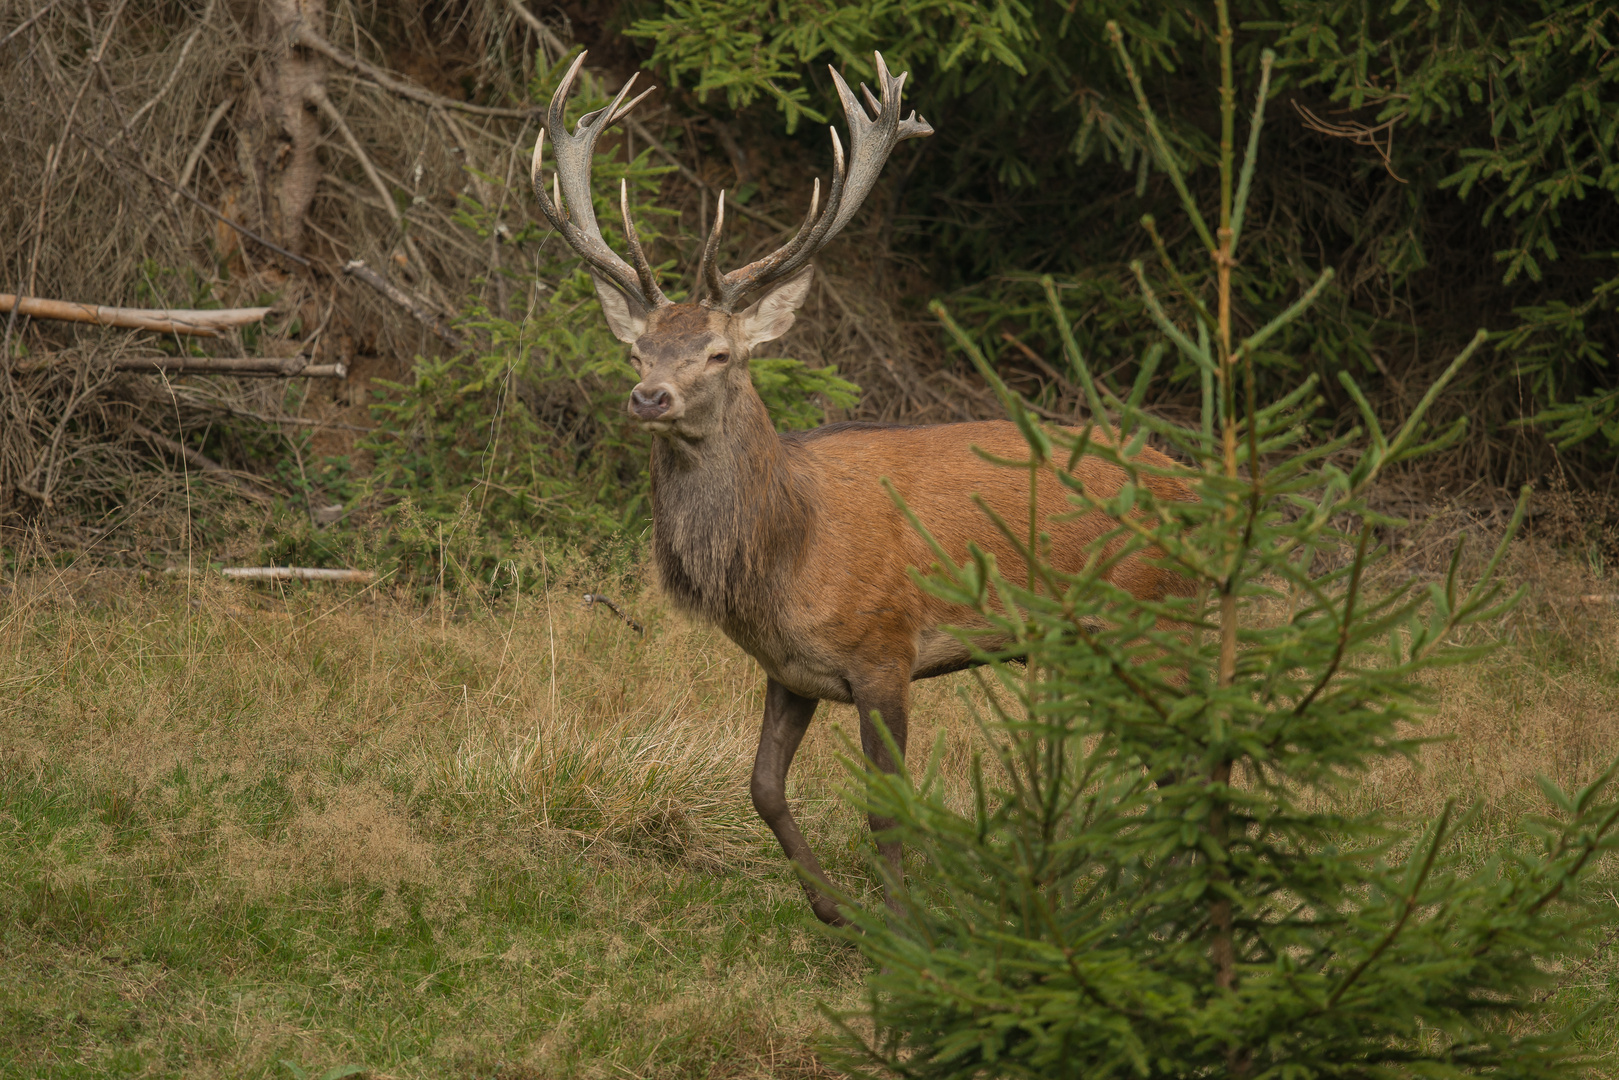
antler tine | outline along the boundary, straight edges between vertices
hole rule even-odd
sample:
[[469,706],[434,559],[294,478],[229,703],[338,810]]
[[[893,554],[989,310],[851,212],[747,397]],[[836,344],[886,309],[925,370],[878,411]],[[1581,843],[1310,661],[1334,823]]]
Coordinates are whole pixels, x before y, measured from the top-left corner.
[[714,280],[711,288],[721,309],[732,310],[750,293],[799,271],[848,223],[869,193],[894,146],[906,139],[931,135],[934,129],[913,111],[908,118],[900,119],[900,103],[907,72],[893,77],[880,53],[875,54],[877,77],[881,94],[880,102],[862,83],[861,90],[875,115],[868,115],[834,67],[831,72],[849,127],[850,146],[847,164],[836,128],[831,128],[834,156],[832,183],[824,209],[817,216],[813,201],[810,215],[793,239],[775,253]]
[[[595,143],[604,130],[626,114],[646,93],[623,105],[636,79],[632,76],[607,106],[580,118],[573,133],[567,131],[565,121],[566,104],[587,54],[581,51],[565,75],[548,106],[545,129],[536,145],[532,163],[532,182],[543,214],[595,273],[648,310],[670,303],[658,288],[649,265],[643,274],[641,264],[647,262],[628,218],[627,191],[621,192],[630,244],[638,265],[634,268],[611,250],[602,238],[590,195],[590,177]],[[541,169],[544,134],[548,132],[554,145],[555,165],[552,193],[546,192]]]
[[[607,121],[608,126],[612,125],[629,114],[634,107],[658,88],[654,86],[649,88],[614,112],[611,119]],[[632,73],[631,79],[626,82],[625,91],[633,82],[639,73]]]
[[717,197],[715,220],[702,252],[698,274],[698,289],[718,300],[724,306],[725,293],[723,280],[717,268],[717,253],[724,222],[725,192],[722,188]]
[[[699,282],[705,293],[705,300],[727,310],[756,285],[742,278],[749,271],[761,272],[775,263],[790,259],[813,239],[820,201],[820,184],[818,176],[812,183],[812,196],[808,212],[792,238],[772,256],[722,276],[717,270],[716,257],[724,209],[724,191],[721,192],[715,224],[703,252],[699,269]],[[839,151],[838,170],[841,171],[841,155]]]
[[621,178],[621,207],[627,243],[631,253],[633,265],[645,297],[652,300],[656,307],[669,303],[658,285],[656,275],[640,243],[633,221],[628,197],[627,178]]

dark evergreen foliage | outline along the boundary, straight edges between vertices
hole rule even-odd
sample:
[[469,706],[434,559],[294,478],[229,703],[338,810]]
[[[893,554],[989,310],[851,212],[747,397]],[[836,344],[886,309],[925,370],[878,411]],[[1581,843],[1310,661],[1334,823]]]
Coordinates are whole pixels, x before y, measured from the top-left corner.
[[[1229,315],[1259,128],[1255,123],[1243,172],[1234,169],[1232,79],[1224,70],[1218,222],[1206,222],[1171,166],[1191,227],[1213,268],[1214,303],[1179,322],[1158,306],[1156,291],[1182,279],[1171,258],[1156,283],[1139,261],[1130,267],[1155,325],[1204,388],[1198,423],[1172,425],[1140,408],[1151,365],[1128,393],[1109,390],[1071,336],[1053,282],[1044,285],[1052,319],[1096,420],[1117,423],[1115,434],[1042,427],[940,305],[934,309],[1027,434],[1029,487],[1064,483],[1077,511],[1104,511],[1122,524],[1097,542],[1093,564],[1073,575],[1052,568],[1031,522],[991,520],[1034,569],[1013,581],[986,554],[958,567],[942,555],[923,587],[980,613],[990,629],[966,634],[982,646],[993,711],[982,719],[995,753],[974,763],[970,810],[947,802],[936,757],[916,773],[889,777],[853,764],[864,808],[892,818],[916,861],[896,909],[856,910],[851,940],[875,965],[861,1025],[845,1024],[849,1068],[914,1077],[1459,1076],[1554,1077],[1578,1072],[1562,1025],[1536,1013],[1545,957],[1567,954],[1582,930],[1581,878],[1605,852],[1619,850],[1618,764],[1576,794],[1542,784],[1555,815],[1528,824],[1530,841],[1477,866],[1461,859],[1453,843],[1465,810],[1410,831],[1382,808],[1351,815],[1341,795],[1377,759],[1413,752],[1424,672],[1487,655],[1490,624],[1513,600],[1491,581],[1511,530],[1474,584],[1463,582],[1460,546],[1440,581],[1387,583],[1367,492],[1386,469],[1454,442],[1466,421],[1432,431],[1428,412],[1484,341],[1477,334],[1394,431],[1385,432],[1352,376],[1338,376],[1365,425],[1323,445],[1303,439],[1322,400],[1313,377],[1264,407],[1256,395],[1255,351],[1304,317],[1331,277],[1325,272],[1300,302],[1244,336]],[[1197,586],[1192,597],[1140,602],[1106,576],[1126,556],[1153,550]],[[1195,501],[1157,499],[1144,481],[1154,473],[1184,475],[1138,456],[1153,435],[1195,464]],[[1119,465],[1131,480],[1113,494],[1050,467],[1089,453]],[[1138,104],[1150,140],[1155,126],[1138,83]]]
[[[1269,111],[1279,134],[1254,179],[1252,242],[1235,280],[1256,326],[1286,308],[1324,266],[1340,269],[1309,326],[1287,328],[1259,360],[1262,397],[1291,385],[1301,371],[1323,374],[1330,403],[1354,414],[1335,382],[1340,369],[1384,382],[1397,396],[1409,380],[1421,381],[1480,324],[1496,335],[1467,391],[1486,447],[1475,457],[1499,479],[1527,475],[1534,462],[1489,442],[1510,421],[1533,415],[1556,442],[1607,458],[1619,443],[1619,397],[1611,365],[1618,342],[1619,165],[1614,157],[1619,95],[1614,8],[1589,0],[1467,4],[1442,0],[1384,5],[1317,0],[1245,0],[1235,6],[1237,70],[1253,79],[1263,47],[1279,56]],[[955,299],[981,346],[999,348],[1003,320],[1027,321],[1043,307],[1031,274],[1052,273],[1077,337],[1099,369],[1132,363],[1153,331],[1126,264],[1143,250],[1136,217],[1174,207],[1171,167],[1206,194],[1217,154],[1216,116],[1201,93],[1219,65],[1211,9],[1145,0],[879,0],[664,0],[631,24],[668,78],[730,108],[773,103],[789,128],[825,118],[825,63],[868,78],[873,48],[914,77],[908,91],[939,132],[901,165],[893,224],[902,244]],[[1164,148],[1151,147],[1138,109],[1106,46],[1104,23],[1122,26],[1130,54],[1163,107]],[[1057,352],[1055,324],[1036,317],[1033,343]],[[1197,372],[1185,363],[1170,371],[1179,390],[1196,386]],[[1183,256],[1196,237],[1175,233],[1165,242]],[[1205,292],[1213,281],[1195,272],[1187,284]]]

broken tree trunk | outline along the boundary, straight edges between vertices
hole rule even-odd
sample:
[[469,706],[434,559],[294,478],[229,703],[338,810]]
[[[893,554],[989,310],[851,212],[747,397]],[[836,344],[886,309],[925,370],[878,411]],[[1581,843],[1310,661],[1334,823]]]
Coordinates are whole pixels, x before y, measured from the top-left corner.
[[256,323],[263,320],[272,308],[264,307],[210,310],[117,308],[93,304],[28,297],[19,298],[13,294],[0,293],[0,314],[16,310],[19,315],[188,335],[216,337],[221,329]]
[[250,94],[249,113],[244,134],[251,150],[260,214],[267,233],[276,243],[294,253],[302,252],[307,214],[315,196],[321,171],[316,152],[321,136],[319,120],[307,106],[313,92],[322,87],[325,71],[325,58],[298,45],[299,33],[306,27],[318,33],[325,31],[325,3],[321,0],[263,0],[257,11],[259,31],[265,42],[262,64]]

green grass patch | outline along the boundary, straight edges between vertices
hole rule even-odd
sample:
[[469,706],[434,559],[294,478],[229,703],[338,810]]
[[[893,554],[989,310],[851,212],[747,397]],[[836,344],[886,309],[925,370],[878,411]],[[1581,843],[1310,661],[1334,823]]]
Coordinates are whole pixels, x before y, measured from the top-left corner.
[[[755,664],[718,635],[670,615],[650,592],[622,599],[648,628],[644,638],[576,598],[592,584],[565,579],[547,595],[507,595],[496,608],[454,610],[318,587],[269,594],[203,580],[86,593],[62,578],[21,583],[0,606],[0,1077],[156,1076],[280,1078],[357,1064],[376,1077],[784,1077],[821,1075],[819,1002],[843,1006],[860,992],[865,969],[853,950],[822,935],[774,841],[753,814],[746,791],[763,685]],[[1463,841],[1487,858],[1535,801],[1534,770],[1569,781],[1619,747],[1619,696],[1612,677],[1619,627],[1604,609],[1556,646],[1569,660],[1541,668],[1545,640],[1525,635],[1485,671],[1447,674],[1431,729],[1456,736],[1431,748],[1420,768],[1391,766],[1356,790],[1426,816],[1448,795],[1483,798],[1486,811]],[[871,896],[863,820],[839,802],[836,727],[853,730],[852,709],[826,709],[807,737],[790,789],[812,842],[839,881]],[[1569,960],[1552,977],[1558,1008],[1590,1011],[1581,1042],[1615,1076],[1619,1054],[1619,940]],[[914,760],[942,738],[946,772],[964,777],[977,733],[957,695],[968,675],[917,685],[913,713]],[[1619,891],[1619,873],[1607,867],[1596,882]]]

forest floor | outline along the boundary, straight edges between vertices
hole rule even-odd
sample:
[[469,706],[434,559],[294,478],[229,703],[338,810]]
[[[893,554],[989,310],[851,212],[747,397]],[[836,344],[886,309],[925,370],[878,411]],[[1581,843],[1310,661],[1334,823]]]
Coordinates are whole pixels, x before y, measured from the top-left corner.
[[[33,575],[0,596],[0,1076],[313,1077],[337,1065],[363,1066],[373,1077],[728,1077],[829,1075],[816,1050],[829,1027],[818,1009],[853,1005],[865,970],[854,950],[820,932],[773,840],[753,814],[746,789],[763,686],[757,667],[725,639],[665,611],[651,589],[618,598],[648,629],[641,637],[603,608],[582,609],[577,583],[511,590],[491,607],[403,601],[377,588],[247,588],[204,577],[155,579],[113,572]],[[1483,857],[1514,841],[1516,819],[1544,808],[1533,775],[1578,783],[1619,752],[1619,620],[1604,602],[1581,610],[1558,599],[1594,591],[1590,577],[1523,555],[1514,570],[1538,591],[1502,630],[1508,644],[1485,664],[1440,675],[1430,734],[1455,736],[1427,747],[1420,762],[1379,765],[1352,795],[1417,819],[1452,797],[1483,806],[1462,842]],[[854,731],[853,710],[838,706],[821,714],[802,751],[790,793],[830,873],[870,896],[862,819],[840,801],[839,731]],[[1611,932],[1594,955],[1556,968],[1551,1001],[1557,1014],[1590,1009],[1579,1039],[1605,1076],[1619,1076],[1619,942]],[[963,674],[917,686],[912,747],[944,739],[946,767],[961,775],[978,735],[958,691],[978,692]],[[1619,933],[1619,868],[1610,859],[1593,881],[1607,923]]]

